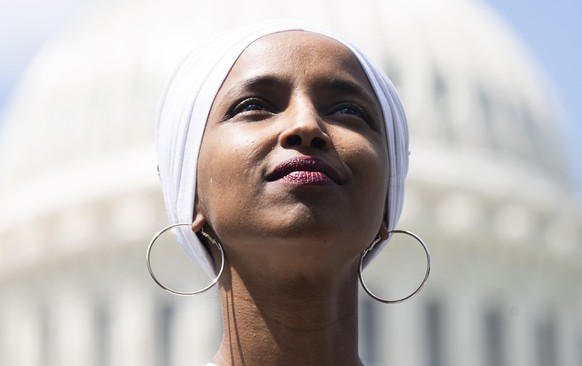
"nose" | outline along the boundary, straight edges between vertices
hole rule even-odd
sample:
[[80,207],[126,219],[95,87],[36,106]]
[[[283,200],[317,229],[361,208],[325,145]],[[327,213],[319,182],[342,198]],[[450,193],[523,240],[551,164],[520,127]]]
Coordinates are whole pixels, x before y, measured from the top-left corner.
[[292,148],[303,147],[327,150],[331,145],[331,141],[329,136],[323,126],[321,118],[313,106],[307,105],[304,103],[299,104],[293,107],[294,111],[290,111],[285,128],[279,138],[280,145],[285,148]]

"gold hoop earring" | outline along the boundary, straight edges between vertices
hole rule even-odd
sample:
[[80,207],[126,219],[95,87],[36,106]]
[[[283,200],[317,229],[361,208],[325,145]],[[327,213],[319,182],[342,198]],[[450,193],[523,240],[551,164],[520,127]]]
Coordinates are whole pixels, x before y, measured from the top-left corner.
[[427,268],[423,279],[418,287],[412,293],[405,297],[395,300],[388,300],[380,297],[371,292],[371,291],[366,285],[362,276],[363,268],[363,262],[364,258],[375,246],[375,245],[382,240],[379,234],[369,247],[363,251],[360,257],[358,272],[359,281],[366,293],[377,301],[388,304],[400,303],[416,295],[423,287],[429,276],[431,268],[431,256],[428,247],[420,237],[411,232],[403,230],[392,230],[387,234],[398,233],[406,234],[413,237],[420,243],[425,253],[427,261]]
[[146,253],[146,262],[148,271],[154,282],[164,290],[175,295],[182,296],[189,296],[201,293],[206,291],[213,287],[218,281],[224,269],[225,263],[225,258],[223,249],[220,243],[207,234],[206,234],[202,228],[201,234],[210,241],[210,243],[218,248],[221,256],[221,264],[217,275],[210,284],[200,290],[189,292],[178,291],[170,288],[161,283],[157,278],[154,273],[151,266],[151,251],[153,246],[157,239],[167,231],[175,227],[182,226],[191,226],[191,224],[185,223],[179,223],[177,224],[173,224],[166,227],[154,235],[148,246]]

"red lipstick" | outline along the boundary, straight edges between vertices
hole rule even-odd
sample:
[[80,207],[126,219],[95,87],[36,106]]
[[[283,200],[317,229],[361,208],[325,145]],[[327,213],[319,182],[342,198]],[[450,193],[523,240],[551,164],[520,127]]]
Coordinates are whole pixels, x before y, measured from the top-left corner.
[[298,156],[290,159],[278,164],[272,172],[267,175],[267,181],[280,181],[291,184],[298,185],[324,185],[341,184],[341,179],[339,173],[330,165],[324,161],[314,157],[304,156]]

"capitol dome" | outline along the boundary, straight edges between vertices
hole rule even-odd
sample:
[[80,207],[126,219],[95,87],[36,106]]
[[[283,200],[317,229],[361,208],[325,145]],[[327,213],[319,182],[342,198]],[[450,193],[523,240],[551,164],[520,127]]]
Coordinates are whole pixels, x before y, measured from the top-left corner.
[[[575,203],[559,131],[562,123],[551,88],[526,50],[492,11],[479,0],[306,1],[273,3],[266,0],[194,2],[175,0],[164,2],[102,1],[44,46],[22,80],[0,131],[0,238],[0,365],[181,365],[203,363],[213,354],[220,339],[220,310],[216,297],[177,299],[160,291],[146,274],[143,254],[150,237],[167,223],[156,172],[153,139],[158,101],[169,75],[198,39],[228,28],[282,15],[328,25],[352,40],[383,66],[401,94],[411,130],[411,161],[404,212],[399,226],[419,233],[432,246],[434,269],[426,289],[417,297],[399,306],[381,306],[361,297],[361,353],[368,365],[477,365],[548,366],[580,364],[582,337],[582,215]],[[378,257],[379,266],[389,260],[394,278],[417,278],[407,253],[394,250]],[[391,281],[390,292],[407,292],[408,281]],[[371,284],[385,286],[372,272]]]

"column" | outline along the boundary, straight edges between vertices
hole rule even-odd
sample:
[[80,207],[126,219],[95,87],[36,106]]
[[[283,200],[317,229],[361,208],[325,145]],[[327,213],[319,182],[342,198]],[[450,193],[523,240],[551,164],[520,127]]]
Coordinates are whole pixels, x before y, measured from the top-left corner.
[[93,318],[94,320],[93,308],[91,300],[83,289],[71,284],[62,283],[61,287],[55,289],[51,297],[51,317],[54,324],[54,352],[56,365],[63,366],[74,366],[83,365],[90,366],[95,365]]
[[485,356],[483,352],[485,342],[483,336],[483,305],[471,287],[461,286],[464,288],[457,288],[448,294],[449,298],[445,313],[447,327],[445,331],[446,339],[444,365],[453,366],[484,366]]
[[174,341],[173,350],[173,357],[177,365],[203,365],[210,361],[219,348],[222,333],[221,312],[220,301],[216,292],[214,290],[207,294],[202,294],[187,298],[181,298],[176,301],[175,315],[173,331],[173,337]]
[[112,295],[110,312],[111,320],[110,328],[111,332],[111,349],[110,356],[111,366],[126,366],[130,365],[155,366],[156,356],[155,319],[155,307],[154,298],[148,294],[142,283],[133,283],[130,279],[125,283],[118,284],[117,291]]
[[418,296],[404,303],[391,305],[386,305],[379,320],[381,323],[379,326],[383,335],[382,339],[379,343],[386,345],[380,349],[380,359],[386,361],[379,363],[382,365],[426,365],[426,330],[424,322],[425,317],[424,314],[425,302],[422,295]]
[[509,315],[507,318],[507,364],[513,366],[531,366],[537,364],[534,356],[536,353],[534,348],[533,350],[535,328],[532,323],[532,311],[528,306],[532,300],[524,297],[518,299],[514,299],[509,302]]
[[3,303],[0,309],[0,319],[2,326],[0,329],[0,336],[2,357],[0,360],[2,365],[23,366],[31,366],[48,365],[48,355],[46,353],[46,348],[43,325],[43,320],[41,314],[41,308],[38,303],[32,296],[21,291],[6,291],[2,293]]

